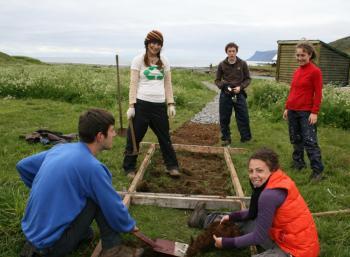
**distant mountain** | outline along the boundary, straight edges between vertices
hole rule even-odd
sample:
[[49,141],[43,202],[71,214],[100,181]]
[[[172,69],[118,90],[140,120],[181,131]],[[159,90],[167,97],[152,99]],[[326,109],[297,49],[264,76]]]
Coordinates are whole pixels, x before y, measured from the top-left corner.
[[330,45],[335,48],[346,53],[350,55],[350,36],[343,38],[329,43],[329,45]]
[[277,54],[277,50],[272,50],[268,51],[256,51],[253,56],[252,56],[246,61],[263,62],[271,62],[275,61],[273,60],[276,54]]
[[1,52],[0,53],[0,64],[44,64],[41,61],[30,57],[22,56],[11,56],[5,53]]

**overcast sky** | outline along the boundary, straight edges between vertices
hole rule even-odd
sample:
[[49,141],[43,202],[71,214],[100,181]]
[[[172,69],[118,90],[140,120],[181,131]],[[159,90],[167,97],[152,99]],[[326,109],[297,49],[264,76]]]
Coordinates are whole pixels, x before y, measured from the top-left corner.
[[117,52],[120,56],[120,63],[129,64],[133,56],[143,51],[143,43],[146,33],[153,29],[158,29],[163,33],[165,40],[163,52],[173,65],[192,64],[194,66],[216,64],[225,57],[224,47],[227,42],[234,41],[240,46],[238,55],[246,60],[257,51],[278,49],[276,40],[299,39],[304,37],[308,39],[319,39],[327,43],[350,35],[350,0],[314,0],[294,1],[272,0],[248,0],[244,1],[228,0],[158,0],[154,1],[134,0],[0,0],[0,51],[13,55],[26,55],[34,57],[66,57],[79,59],[90,58],[97,60],[108,60],[112,63]]

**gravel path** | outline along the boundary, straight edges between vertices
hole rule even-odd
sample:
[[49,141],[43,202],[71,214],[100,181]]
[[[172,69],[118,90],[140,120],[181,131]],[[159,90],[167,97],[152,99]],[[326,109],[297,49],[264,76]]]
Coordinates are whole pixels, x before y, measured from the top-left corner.
[[202,82],[203,86],[204,85],[208,88],[218,93],[211,102],[207,103],[207,105],[198,113],[190,120],[195,123],[208,124],[218,124],[219,122],[219,94],[220,90],[213,84],[208,82]]

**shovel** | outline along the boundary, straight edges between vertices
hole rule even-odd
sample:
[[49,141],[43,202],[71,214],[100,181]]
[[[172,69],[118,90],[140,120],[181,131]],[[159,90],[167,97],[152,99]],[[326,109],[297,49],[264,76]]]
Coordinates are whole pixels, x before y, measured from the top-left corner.
[[117,129],[117,135],[122,136],[120,137],[124,137],[127,135],[127,131],[126,128],[123,128],[122,119],[122,112],[121,99],[120,84],[119,67],[119,60],[118,55],[116,55],[116,59],[117,77],[117,98],[119,110],[119,116],[120,128]]
[[135,133],[133,123],[133,121],[131,117],[129,120],[129,125],[130,131],[132,142],[133,149],[132,153],[126,154],[132,156],[140,154],[139,153],[137,147]]
[[161,239],[157,239],[153,240],[149,238],[139,231],[135,232],[133,232],[134,235],[142,241],[144,242],[153,248],[153,251],[168,255],[169,256],[173,256],[184,257],[186,254],[187,250],[189,246],[188,244],[167,240]]

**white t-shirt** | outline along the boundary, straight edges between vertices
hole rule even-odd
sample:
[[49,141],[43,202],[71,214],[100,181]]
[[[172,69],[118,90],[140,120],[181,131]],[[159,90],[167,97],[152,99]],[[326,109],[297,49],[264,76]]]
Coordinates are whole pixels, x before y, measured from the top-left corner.
[[137,90],[137,94],[136,98],[142,100],[150,102],[162,103],[165,102],[165,98],[164,79],[165,72],[171,70],[167,59],[163,56],[160,57],[163,63],[163,70],[159,70],[156,65],[152,66],[146,67],[144,63],[144,55],[146,54],[142,54],[137,56],[132,60],[131,69],[140,71],[140,77],[138,86]]

